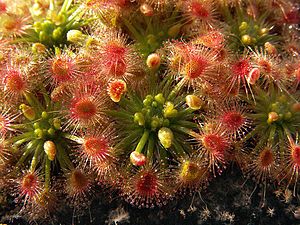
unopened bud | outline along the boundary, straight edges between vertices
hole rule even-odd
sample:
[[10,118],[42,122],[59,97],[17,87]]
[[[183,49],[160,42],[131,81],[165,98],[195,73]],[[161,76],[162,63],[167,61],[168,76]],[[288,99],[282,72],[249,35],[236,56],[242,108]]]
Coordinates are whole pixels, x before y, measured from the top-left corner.
[[34,43],[32,46],[32,51],[35,53],[40,53],[38,54],[45,53],[46,49],[45,45],[44,45],[40,43]]
[[60,27],[59,27],[55,29],[54,30],[52,34],[52,36],[54,40],[58,40],[62,38],[63,32],[62,28]]
[[130,155],[130,161],[133,165],[138,166],[143,166],[146,162],[146,158],[144,154],[142,153],[138,153],[140,152],[133,151]]
[[268,29],[267,28],[263,28],[259,31],[260,35],[266,35],[268,33]]
[[21,109],[23,114],[27,119],[31,120],[31,121],[35,119],[36,115],[36,114],[33,108],[24,104],[21,104],[19,108]]
[[240,32],[241,31],[246,31],[244,30],[248,29],[248,23],[246,22],[242,22],[239,27]]
[[161,58],[157,53],[154,53],[150,54],[147,58],[146,63],[148,67],[149,68],[153,70],[155,70],[160,66],[161,60]]
[[155,100],[156,101],[160,103],[160,104],[164,104],[165,103],[165,99],[162,93],[157,94],[154,98]]
[[180,178],[183,182],[194,182],[199,178],[201,174],[200,171],[201,171],[198,165],[197,164],[190,161],[185,161],[181,167]]
[[67,41],[71,42],[76,44],[81,43],[86,39],[86,35],[84,35],[81,31],[77,30],[71,30],[67,32]]
[[123,95],[126,91],[127,89],[126,84],[123,80],[119,79],[115,80],[113,80],[109,82],[107,90],[109,97],[110,95],[111,100],[115,102],[119,102],[121,99]]
[[165,149],[166,147],[166,149],[171,147],[174,136],[172,130],[166,127],[162,127],[158,132],[158,137],[160,142],[163,146]]
[[43,130],[39,128],[35,129],[34,132],[35,136],[39,139],[42,139],[44,136]]
[[163,110],[163,114],[165,118],[176,117],[178,112],[174,107],[174,104],[170,102],[167,102],[165,105],[164,109]]
[[252,38],[248,35],[246,34],[242,36],[241,39],[242,43],[246,45],[250,45],[252,41],[251,42]]
[[292,111],[295,112],[300,112],[300,103],[294,103],[292,106]]
[[185,99],[186,99],[186,103],[189,107],[190,108],[194,110],[196,110],[200,109],[203,105],[204,104],[202,100],[197,96],[193,95],[187,95]]
[[275,112],[271,112],[268,114],[268,118],[267,122],[270,124],[278,120],[279,119],[279,115]]
[[61,123],[60,119],[56,118],[54,118],[53,121],[53,125],[56,130],[60,130],[61,128]]
[[264,45],[265,48],[267,53],[271,55],[277,55],[277,50],[275,46],[269,42],[266,42]]
[[153,16],[154,12],[153,8],[149,5],[145,3],[141,5],[140,8],[141,13],[145,15],[146,16]]
[[56,146],[54,142],[53,141],[49,141],[49,140],[45,142],[44,143],[43,147],[45,152],[48,157],[49,160],[52,161],[55,159],[56,153]]
[[138,112],[134,114],[134,122],[138,124],[139,126],[143,126],[145,123],[145,119],[143,114],[139,112]]

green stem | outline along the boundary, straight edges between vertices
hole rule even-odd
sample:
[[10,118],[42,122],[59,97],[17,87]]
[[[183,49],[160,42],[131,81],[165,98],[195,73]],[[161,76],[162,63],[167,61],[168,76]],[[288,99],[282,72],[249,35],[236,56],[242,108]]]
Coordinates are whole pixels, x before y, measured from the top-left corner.
[[51,168],[51,162],[48,158],[47,156],[45,164],[45,188],[46,192],[48,192],[50,188]]
[[13,129],[25,129],[32,128],[30,127],[31,123],[27,123],[25,124],[10,124],[9,127]]
[[152,160],[153,156],[154,148],[154,139],[153,135],[150,135],[149,138],[147,149],[147,158],[148,160]]
[[282,126],[284,130],[284,132],[286,135],[290,143],[294,143],[294,141],[289,129],[287,127],[284,123]]
[[[189,116],[195,111],[197,110],[194,110],[188,107],[189,108],[182,109],[184,110],[179,111],[176,117],[179,118],[186,116]],[[192,116],[194,116],[193,114]]]
[[23,139],[30,138],[34,138],[34,134],[31,130],[30,132],[27,132],[12,138],[7,140],[5,140],[5,144],[12,144]]
[[149,135],[149,131],[148,130],[144,130],[144,132],[135,150],[136,152],[141,153],[145,145],[148,140]]
[[32,137],[27,137],[29,138],[25,138],[17,141],[13,143],[12,147],[15,148],[23,144],[24,143],[29,141],[32,140]]
[[181,89],[185,83],[185,79],[184,78],[180,80],[170,93],[167,98],[167,100],[173,100],[178,93]]
[[193,122],[187,121],[179,121],[175,124],[178,125],[179,125],[186,128],[195,129],[197,128],[197,124]]
[[74,24],[74,22],[77,18],[78,19],[82,17],[84,13],[83,9],[80,7],[76,9],[69,17],[66,26],[65,24],[65,29],[68,30],[72,29]]
[[271,128],[269,135],[268,142],[272,147],[273,143],[275,136],[274,138],[276,130],[276,126],[271,126],[270,130]]
[[175,130],[188,135],[192,135],[192,131],[189,129],[188,128],[176,125],[171,125],[170,128],[171,130]]
[[67,148],[63,148],[60,143],[56,143],[57,151],[57,155],[60,166],[64,171],[65,172],[74,168],[73,164],[70,159],[68,155],[67,156],[66,151],[65,149]]
[[174,139],[172,143],[175,149],[177,155],[183,157],[181,156],[185,156],[185,152],[183,148],[179,143],[180,142],[176,142],[178,141]]
[[133,116],[125,112],[123,112],[112,110],[106,110],[104,113],[108,115],[108,116],[120,118],[128,120],[132,120],[133,122]]
[[137,41],[142,43],[144,39],[143,36],[138,33],[138,32],[132,25],[128,20],[123,17],[121,17],[123,22],[124,22],[125,25],[131,33],[132,33],[136,40],[139,40]]
[[43,107],[36,97],[31,93],[27,92],[23,92],[23,95],[28,103],[35,109],[39,110],[40,112],[45,110],[42,109],[44,108]]
[[67,11],[71,5],[73,0],[65,0],[62,6],[60,12],[59,10],[59,14],[61,14],[67,12]]
[[34,155],[31,162],[30,171],[33,172],[35,171],[36,167],[36,166],[38,162],[39,155],[40,155],[43,149],[42,145],[43,144],[39,143],[36,148],[35,151]]
[[78,137],[75,135],[73,135],[68,133],[64,133],[61,135],[65,138],[75,142],[79,144],[83,144],[84,141],[83,138]]
[[21,164],[26,160],[28,156],[32,151],[37,146],[39,141],[35,140],[32,140],[34,141],[30,141],[26,146],[25,145],[24,152],[16,164],[16,169],[18,169]]

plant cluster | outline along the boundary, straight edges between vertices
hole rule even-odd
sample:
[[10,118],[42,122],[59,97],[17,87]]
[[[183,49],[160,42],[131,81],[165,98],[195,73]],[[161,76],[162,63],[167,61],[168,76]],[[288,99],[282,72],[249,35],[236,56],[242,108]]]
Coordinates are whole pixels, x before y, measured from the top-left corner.
[[44,218],[54,213],[60,201],[65,201],[76,209],[87,207],[101,186],[111,188],[130,203],[138,207],[152,207],[166,204],[168,200],[183,193],[198,191],[207,186],[210,180],[223,172],[231,162],[238,164],[246,177],[251,177],[266,190],[268,183],[293,187],[295,195],[300,169],[300,145],[299,141],[300,115],[300,50],[299,27],[300,19],[299,6],[295,1],[267,0],[187,0],[183,1],[157,0],[45,0],[26,0],[16,1],[0,0],[0,136],[0,187],[15,196],[17,204],[22,204],[22,213],[30,220]]

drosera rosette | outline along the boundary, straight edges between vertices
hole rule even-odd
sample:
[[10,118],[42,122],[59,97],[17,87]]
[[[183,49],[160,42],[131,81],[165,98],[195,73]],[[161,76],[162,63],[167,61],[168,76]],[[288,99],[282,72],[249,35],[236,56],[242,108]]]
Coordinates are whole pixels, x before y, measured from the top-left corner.
[[196,33],[196,31],[201,31],[201,29],[212,27],[216,27],[219,25],[217,8],[214,0],[188,0],[186,1],[179,1],[178,5],[182,11],[185,18],[186,22],[184,29],[188,32]]
[[198,44],[190,42],[176,41],[166,43],[166,48],[168,52],[166,55],[167,66],[169,70],[168,76],[172,77],[175,79],[180,79],[180,83],[184,86],[186,86],[201,90],[205,85],[214,83],[217,78],[215,75],[217,70],[217,62],[216,58],[217,54],[214,50]]
[[267,144],[261,147],[262,148],[255,152],[248,151],[251,149],[243,150],[242,152],[245,156],[244,160],[248,163],[243,163],[243,169],[242,167],[243,172],[247,178],[252,180],[255,182],[255,186],[252,195],[258,187],[262,188],[261,202],[262,206],[265,204],[266,198],[267,190],[270,185],[275,185],[279,183],[279,177],[278,177],[280,170],[279,157],[277,147],[279,146],[271,146]]
[[[19,15],[16,13],[7,11],[6,13],[0,14],[6,18],[1,20],[1,29],[4,35],[13,35],[13,42],[40,43],[48,48],[61,47],[68,44],[66,35],[69,30],[78,30],[92,22],[95,18],[83,19],[82,17],[84,13],[83,7],[79,4],[74,4],[72,0],[66,0],[61,3],[55,1],[51,1],[47,4],[43,4],[37,1],[32,5],[26,6],[28,7],[25,15]],[[45,7],[49,7],[46,10]]]
[[281,171],[280,172],[279,177],[281,180],[286,180],[288,187],[292,184],[293,190],[293,195],[296,196],[297,192],[297,187],[299,180],[300,158],[300,149],[298,132],[295,140],[294,140],[290,138],[288,142],[286,144],[286,151],[283,157],[283,160],[280,166]]
[[225,5],[222,6],[220,10],[221,13],[224,18],[225,22],[228,26],[228,35],[227,37],[230,44],[230,48],[238,52],[243,52],[247,48],[264,47],[265,42],[275,43],[278,39],[278,35],[271,30],[274,28],[274,24],[268,24],[268,18],[272,12],[266,8],[266,11],[259,11],[256,5],[249,1],[248,8],[240,5],[234,8],[233,12],[230,11],[230,8]]
[[248,116],[249,111],[246,105],[246,104],[241,101],[237,100],[232,100],[226,102],[222,104],[215,105],[213,104],[216,108],[214,111],[215,115],[216,113],[215,119],[217,123],[219,123],[222,128],[223,129],[227,132],[230,139],[235,140],[240,140],[251,130],[252,126],[252,122],[250,118]]
[[299,116],[300,116],[298,107],[297,95],[286,92],[271,84],[267,91],[263,90],[258,87],[255,88],[255,100],[249,100],[249,108],[254,111],[248,114],[249,118],[253,121],[253,130],[247,134],[246,139],[256,137],[258,136],[259,138],[257,145],[254,150],[258,148],[267,144],[271,144],[272,147],[278,145],[279,152],[284,153],[286,148],[284,146],[286,141],[291,138],[295,138],[295,136],[299,129]]
[[285,62],[285,68],[283,72],[286,76],[287,83],[289,84],[288,89],[293,93],[299,90],[300,84],[300,58],[299,56],[297,57],[293,57],[293,58],[283,62],[284,64]]
[[55,47],[55,54],[44,54],[42,58],[39,62],[41,66],[39,69],[39,74],[44,78],[46,86],[50,85],[54,88],[64,83],[66,84],[70,84],[76,79],[83,79],[84,76],[89,64],[82,59],[80,52],[73,52],[70,48],[65,48],[61,50]]
[[[138,2],[139,11],[134,8],[129,12],[120,17],[120,25],[122,29],[128,33],[131,39],[135,41],[136,47],[137,49],[142,55],[145,58],[150,54],[154,52],[162,46],[164,42],[170,39],[179,38],[182,34],[181,29],[185,22],[184,18],[176,4],[172,4],[172,1],[167,1],[165,7],[160,7],[159,9],[155,9],[155,4],[162,1],[147,1],[143,4],[144,1]],[[153,5],[147,2],[153,2],[154,7]]]
[[[244,142],[251,138],[253,146],[250,153],[260,157],[264,156],[264,158],[258,158],[263,159],[266,166],[268,161],[272,165],[276,166],[277,176],[272,173],[276,171],[274,166],[271,173],[267,174],[271,179],[276,179],[280,181],[285,180],[289,186],[291,182],[281,176],[278,169],[287,164],[285,158],[289,153],[290,148],[286,147],[288,143],[294,143],[297,138],[300,123],[299,118],[299,103],[297,100],[297,95],[290,93],[288,93],[274,85],[270,85],[266,91],[256,87],[254,92],[255,96],[255,100],[247,99],[252,112],[247,115],[252,121],[252,130],[241,140]],[[272,151],[267,155],[263,153],[267,149]],[[265,186],[267,181],[261,179],[262,184]],[[271,159],[278,159],[275,165]]]
[[160,168],[159,164],[151,164],[151,163],[138,168],[132,168],[133,171],[127,171],[122,183],[121,194],[129,203],[139,208],[152,208],[156,206],[161,206],[166,204],[168,200],[172,197],[173,193],[172,186],[168,182],[170,178],[169,175],[169,171],[167,168],[163,169]]
[[117,26],[119,17],[122,15],[123,11],[127,9],[127,7],[130,7],[130,1],[126,0],[100,0],[102,1],[96,0],[78,0],[77,3],[82,4],[83,9],[85,12],[83,16],[83,18],[89,19],[88,18],[96,16],[102,23],[110,27],[115,27]]
[[[10,173],[11,177],[17,177],[20,169],[26,167],[29,174],[39,174],[34,177],[38,182],[39,192],[35,194],[31,191],[29,195],[20,195],[21,200],[26,197],[25,202],[30,202],[30,204],[38,204],[42,193],[52,196],[53,187],[58,183],[53,177],[62,172],[66,174],[70,171],[74,171],[75,165],[79,163],[74,160],[73,152],[80,138],[78,132],[84,132],[89,127],[100,127],[104,124],[99,120],[102,114],[98,107],[100,102],[95,100],[102,95],[92,96],[93,90],[98,90],[102,86],[81,86],[77,88],[80,93],[70,91],[73,95],[59,101],[52,101],[46,88],[28,91],[23,92],[19,109],[21,113],[18,118],[8,123],[8,127],[4,142],[11,150],[11,157],[16,157],[17,159],[14,167]],[[82,197],[80,190],[78,194],[72,195],[72,201],[78,197],[78,199]],[[64,106],[71,105],[68,109]],[[65,101],[70,100],[69,104]],[[73,204],[74,207],[79,205]],[[90,170],[91,174],[94,171]],[[88,187],[87,192],[90,192]]]
[[96,184],[94,175],[92,171],[87,168],[76,167],[71,169],[65,173],[65,179],[60,183],[62,192],[66,197],[66,203],[70,205],[74,209],[73,214],[74,218],[76,213],[77,217],[79,214],[89,207],[93,199],[95,192],[95,186]]
[[181,194],[188,193],[193,193],[196,191],[200,191],[207,187],[208,184],[210,179],[210,171],[205,160],[200,160],[196,152],[190,156],[182,157],[178,159],[176,164],[172,170],[172,176],[176,179],[175,184],[176,182],[176,192],[183,193]]
[[38,80],[40,79],[36,76],[34,59],[33,55],[27,52],[28,48],[24,47],[19,49],[12,49],[14,50],[7,53],[5,61],[6,61],[2,68],[0,69],[1,89],[1,95],[3,95],[4,99],[8,102],[14,103],[22,98],[22,94],[27,91],[31,90],[34,86],[33,84],[33,80]]
[[25,31],[30,28],[30,13],[28,9],[26,1],[20,1],[18,5],[14,4],[10,5],[8,1],[1,1],[1,6],[0,16],[1,20],[0,25],[1,36],[3,36],[8,39],[11,39],[21,35],[23,35],[27,32]]
[[250,56],[255,68],[253,69],[251,74],[248,77],[248,79],[251,84],[255,84],[258,79],[262,78],[261,81],[262,79],[261,85],[266,87],[271,83],[275,83],[278,87],[282,87],[285,85],[287,78],[286,78],[284,73],[281,68],[282,62],[278,55],[276,54],[270,54],[266,48],[264,49],[260,48],[250,53]]
[[[118,148],[121,155],[125,155],[124,161],[127,165],[130,156],[131,164],[141,166],[153,162],[161,162],[167,165],[169,156],[171,158],[185,155],[191,151],[189,145],[184,144],[189,135],[190,130],[196,128],[196,124],[193,120],[195,116],[193,112],[201,107],[202,101],[196,96],[192,95],[188,95],[188,103],[192,107],[187,107],[184,95],[178,94],[182,86],[178,85],[172,88],[172,81],[166,77],[157,87],[153,86],[149,94],[143,97],[137,93],[133,93],[129,88],[127,93],[123,95],[118,104],[120,108],[116,110],[111,110],[107,112],[116,122],[117,129],[119,130],[118,137],[119,142],[115,147],[118,152]],[[143,158],[146,159],[141,163],[137,163],[135,160]]]
[[231,143],[232,142],[227,132],[220,124],[216,122],[212,120],[210,121],[205,121],[204,123],[200,123],[199,126],[198,131],[192,133],[193,139],[194,144],[195,154],[198,153],[199,159],[205,163],[206,167],[213,175],[215,177],[223,172],[226,167],[228,163],[228,157],[230,153]]
[[[122,92],[117,101],[118,109],[106,111],[115,122],[118,133],[115,146],[116,156],[119,162],[118,169],[126,181],[125,188],[121,188],[121,192],[125,194],[127,200],[135,205],[138,203],[142,206],[157,205],[161,204],[161,199],[158,199],[157,194],[147,193],[141,193],[140,190],[133,191],[135,185],[145,185],[149,183],[148,189],[152,181],[158,182],[158,177],[154,174],[158,173],[166,177],[161,181],[166,185],[171,177],[170,168],[179,163],[178,159],[187,157],[193,150],[187,140],[191,138],[190,132],[198,126],[194,121],[197,116],[194,112],[200,109],[204,103],[197,95],[186,94],[182,83],[174,81],[166,75],[157,87],[156,81],[152,84],[141,93],[135,93],[127,86],[127,92]],[[169,189],[165,194],[169,198],[178,187],[172,184]],[[143,175],[147,167],[147,173],[150,168],[155,172],[148,180],[144,181],[140,179],[148,179],[148,175]],[[130,197],[134,193],[134,200]],[[200,185],[201,182],[194,182]],[[152,196],[143,196],[148,194]],[[132,194],[128,194],[129,190]],[[133,189],[131,191],[127,188]]]
[[88,129],[81,137],[79,136],[74,137],[76,141],[77,145],[77,149],[74,154],[75,154],[77,163],[83,168],[94,173],[95,179],[99,184],[109,186],[116,186],[119,182],[121,178],[120,177],[117,170],[118,163],[116,155],[116,151],[114,147],[115,143],[116,136],[116,132],[114,128],[114,124],[113,123],[103,128],[96,128]]
[[101,29],[95,31],[91,36],[92,41],[90,45],[92,49],[92,53],[94,57],[91,58],[93,67],[97,74],[97,79],[107,81],[111,79],[135,80],[137,73],[143,73],[142,60],[135,47],[132,43],[129,43],[129,37],[120,30],[119,29],[107,28],[102,27]]

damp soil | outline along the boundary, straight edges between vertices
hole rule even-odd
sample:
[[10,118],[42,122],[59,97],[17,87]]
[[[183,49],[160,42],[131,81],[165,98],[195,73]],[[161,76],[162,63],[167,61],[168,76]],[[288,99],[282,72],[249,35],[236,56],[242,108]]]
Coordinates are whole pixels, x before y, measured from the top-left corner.
[[[240,172],[237,168],[233,167],[226,170],[222,175],[217,177],[212,180],[207,188],[199,193],[198,192],[182,195],[177,197],[161,208],[147,209],[138,209],[125,202],[114,193],[112,198],[108,199],[108,191],[104,189],[100,188],[95,193],[100,193],[92,203],[89,208],[82,212],[75,212],[66,206],[61,206],[62,209],[51,218],[43,221],[32,222],[32,224],[79,225],[79,224],[88,225],[116,224],[149,225],[195,225],[199,224],[216,225],[226,224],[249,225],[300,225],[300,219],[295,218],[294,213],[300,205],[299,197],[292,197],[290,191],[281,190],[271,184],[267,188],[264,205],[262,199],[262,188],[255,185],[251,180],[245,181]],[[16,224],[21,225],[29,224],[18,215],[19,208],[14,205],[12,197],[3,195],[0,191],[0,223],[10,225]]]

